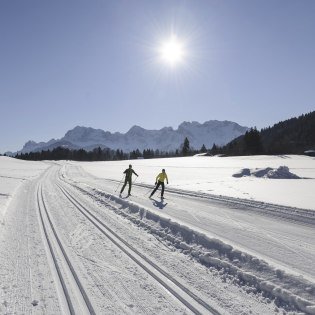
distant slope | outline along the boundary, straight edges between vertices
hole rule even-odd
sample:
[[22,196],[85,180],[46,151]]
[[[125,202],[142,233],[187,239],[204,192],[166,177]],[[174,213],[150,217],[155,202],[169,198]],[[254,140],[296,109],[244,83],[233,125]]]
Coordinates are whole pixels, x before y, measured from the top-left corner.
[[315,111],[305,114],[304,114],[296,118],[292,118],[278,123],[271,127],[263,129],[259,132],[257,130],[253,129],[242,136],[233,140],[225,146],[219,151],[222,153],[237,155],[261,153],[270,154],[302,154],[307,150],[315,150]]
[[181,123],[176,131],[170,127],[165,127],[159,130],[148,130],[138,126],[133,126],[127,133],[123,134],[118,132],[113,133],[99,129],[78,126],[67,132],[63,138],[57,140],[53,139],[47,142],[43,142],[37,143],[33,141],[28,141],[18,153],[25,153],[51,149],[60,146],[72,149],[82,148],[87,150],[91,150],[97,147],[115,149],[121,149],[126,152],[138,149],[141,151],[145,149],[158,149],[164,151],[174,151],[180,147],[186,137],[188,137],[191,147],[199,150],[204,143],[210,149],[214,143],[219,145],[223,145],[245,133],[248,128],[241,126],[234,122],[211,120],[202,124],[197,122],[185,122]]
[[261,132],[261,137],[262,143],[266,153],[302,153],[306,150],[311,149],[315,149],[315,111],[304,115],[302,115],[297,118],[292,118],[276,124],[273,127],[264,129]]

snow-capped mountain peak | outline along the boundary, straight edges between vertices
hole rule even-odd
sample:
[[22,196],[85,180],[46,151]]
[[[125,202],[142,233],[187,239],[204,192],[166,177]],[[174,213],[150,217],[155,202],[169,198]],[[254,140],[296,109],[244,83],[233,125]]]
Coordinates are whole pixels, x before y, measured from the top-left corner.
[[63,138],[57,140],[53,139],[46,143],[44,142],[37,143],[33,141],[28,141],[20,152],[24,153],[33,151],[37,151],[51,149],[57,146],[62,145],[71,148],[81,148],[89,150],[99,146],[114,149],[121,149],[126,152],[138,149],[141,151],[145,149],[158,149],[164,151],[174,151],[180,147],[186,137],[189,139],[191,147],[199,149],[204,143],[206,147],[211,148],[214,143],[218,145],[223,145],[237,137],[245,133],[248,128],[240,125],[234,122],[211,120],[202,124],[196,121],[188,122],[186,121],[180,124],[175,130],[171,127],[165,127],[159,130],[148,130],[136,125],[130,128],[127,133],[123,134],[118,132],[113,133],[99,129],[95,129],[90,127],[77,126],[67,132]]
[[128,132],[127,131],[126,135],[140,135],[144,133],[145,133],[146,130],[143,128],[139,126],[135,125],[134,126],[130,128]]

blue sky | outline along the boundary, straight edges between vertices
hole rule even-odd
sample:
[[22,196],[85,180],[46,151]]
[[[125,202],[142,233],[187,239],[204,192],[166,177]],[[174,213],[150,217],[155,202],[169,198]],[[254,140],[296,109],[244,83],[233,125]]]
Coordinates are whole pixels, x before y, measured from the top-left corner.
[[[112,0],[71,0],[38,1],[0,0],[0,107],[1,111],[0,138],[0,152],[19,150],[27,140],[43,141],[62,137],[66,131],[78,125],[88,126],[105,130],[125,132],[135,125],[150,129],[159,129],[165,126],[177,127],[182,121],[230,120],[246,126],[265,127],[285,119],[315,110],[315,0],[294,1],[286,0],[242,0],[238,1],[212,0],[168,1]],[[183,63],[171,68],[158,58],[157,50],[160,44],[172,34],[184,42],[186,54]]]

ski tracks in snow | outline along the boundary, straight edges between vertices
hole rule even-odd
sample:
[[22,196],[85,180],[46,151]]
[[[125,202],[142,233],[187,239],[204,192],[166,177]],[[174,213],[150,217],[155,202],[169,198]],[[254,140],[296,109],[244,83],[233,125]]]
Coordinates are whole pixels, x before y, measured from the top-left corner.
[[152,261],[150,260],[127,242],[93,214],[84,206],[73,197],[65,188],[58,185],[61,190],[73,205],[98,229],[138,265],[149,274],[170,293],[195,314],[221,314],[205,301],[201,299],[195,294],[176,280]]
[[[80,221],[87,234],[95,235],[97,231],[102,235],[102,242],[104,242],[104,236],[114,244],[117,249],[108,248],[108,252],[103,261],[101,256],[106,246],[102,248],[93,240],[90,245],[99,251],[95,257],[95,252],[91,256],[81,248],[79,253],[73,247],[69,249],[70,253],[69,258],[65,248],[69,248],[69,242],[62,241],[68,233],[64,233],[68,227],[62,227],[58,218],[56,218],[56,213],[52,213],[55,223],[49,217],[42,191],[39,187],[39,208],[43,208],[42,212],[46,213],[47,218],[40,221],[48,221],[54,237],[62,254],[59,259],[53,257],[51,246],[48,245],[53,262],[53,273],[58,274],[59,290],[60,303],[67,313],[76,314],[115,313],[119,312],[145,314],[159,311],[177,313],[187,312],[191,308],[192,312],[198,314],[220,314],[212,312],[198,311],[200,307],[195,308],[183,298],[174,304],[174,297],[169,300],[167,296],[154,300],[155,293],[146,292],[152,297],[148,299],[139,298],[139,291],[129,285],[136,280],[130,275],[130,279],[125,279],[127,273],[114,264],[106,263],[109,259],[108,255],[115,255],[114,259],[126,260],[130,258],[141,268],[152,277],[152,271],[142,263],[127,248],[127,242],[121,239],[102,222],[80,203],[76,199],[65,185],[61,182],[53,182],[58,186],[59,194],[53,193],[48,199],[55,195],[59,199],[63,199],[62,206],[69,216],[64,220],[69,220],[70,226]],[[106,279],[108,275],[105,269],[109,269],[111,275],[115,274],[113,279]],[[122,266],[134,272],[130,266],[130,262]],[[57,229],[62,230],[60,238],[57,233]],[[60,269],[58,260],[64,260]],[[44,233],[48,244],[50,238]],[[176,304],[182,304],[182,307],[176,307]],[[106,280],[112,281],[111,285]],[[122,259],[121,255],[127,256]],[[56,230],[53,225],[58,226]],[[79,278],[83,278],[82,282]]]
[[44,241],[47,251],[47,255],[51,271],[54,276],[55,281],[61,307],[64,314],[92,314],[92,315],[96,314],[90,301],[69,258],[52,222],[44,199],[41,185],[39,184],[37,191],[37,198],[38,208],[42,231],[44,236]]
[[[314,284],[299,278],[299,270],[291,274],[270,265],[261,259],[267,252],[258,258],[247,253],[235,249],[227,244],[222,244],[214,239],[207,242],[213,243],[215,253],[222,246],[222,252],[231,257],[230,263],[226,258],[210,254],[202,255],[195,250],[193,244],[188,244],[192,241],[187,237],[188,243],[178,241],[166,230],[171,228],[178,232],[181,226],[184,240],[186,234],[198,234],[198,230],[192,231],[180,225],[185,221],[180,220],[180,224],[175,222],[171,223],[167,217],[176,218],[177,212],[172,216],[165,215],[141,206],[144,199],[139,196],[127,201],[116,197],[105,189],[111,187],[103,180],[105,191],[94,187],[100,186],[99,180],[89,179],[87,174],[81,178],[70,172],[70,177],[67,172],[63,174],[63,179],[67,179],[77,189],[106,205],[116,203],[120,209],[116,208],[116,212],[125,216],[133,222],[148,229],[151,233],[162,237],[160,239],[175,240],[174,246],[195,257],[206,264],[221,269],[226,269],[227,274],[236,272],[245,283],[250,283],[277,300],[285,304],[293,306],[309,314],[314,314]],[[206,196],[188,192],[177,191],[170,191],[179,196],[187,196],[187,201],[191,198],[198,200],[207,199],[215,201],[219,207],[221,203],[228,211],[221,215],[227,215],[228,221],[240,231],[248,233],[254,237],[254,245],[257,240],[261,244],[267,241],[274,256],[274,244],[280,251],[275,257],[280,257],[282,252],[292,261],[288,261],[288,265],[293,262],[308,271],[312,280],[312,269],[307,267],[312,265],[312,259],[313,251],[311,243],[305,245],[311,247],[311,252],[304,251],[306,255],[299,251],[296,246],[301,246],[306,236],[305,234],[302,238],[298,236],[304,225],[310,236],[314,225],[314,212],[306,210],[293,208],[215,196]],[[281,233],[275,233],[275,229],[262,225],[269,222],[275,225],[279,219],[294,223],[299,228],[293,236],[286,234],[289,230]],[[262,220],[258,229],[252,219],[248,222],[244,220],[252,211],[257,220]],[[151,222],[160,222],[161,226],[156,228],[150,227]],[[205,209],[199,212],[198,225],[204,214]],[[259,271],[256,275],[254,269],[246,269],[251,265]],[[147,185],[139,184],[135,186],[148,189]],[[117,184],[112,179],[107,183]],[[228,215],[233,210],[233,218]],[[301,262],[293,261],[299,257]],[[273,262],[273,255],[268,259]],[[189,215],[182,211],[181,215]],[[287,228],[282,222],[281,227]],[[149,225],[145,225],[145,218]],[[294,237],[298,237],[296,244]],[[259,270],[265,270],[262,274]],[[236,211],[239,207],[240,212]],[[227,209],[231,206],[231,210]],[[303,266],[305,262],[307,266]]]
[[[85,178],[86,172],[77,176],[68,176],[65,164],[56,162],[38,178],[33,180],[26,191],[11,203],[6,219],[6,234],[0,234],[1,248],[5,250],[0,256],[4,271],[0,272],[1,287],[0,313],[33,314],[136,314],[271,314],[281,311],[283,307],[289,310],[301,310],[312,315],[314,311],[309,302],[249,272],[242,270],[243,266],[250,265],[267,270],[266,274],[273,276],[274,271],[285,280],[287,276],[278,270],[273,270],[260,260],[237,250],[217,239],[210,239],[203,234],[186,226],[180,221],[174,221],[138,205],[132,200],[123,200],[97,188],[97,179]],[[248,231],[255,228],[240,218],[232,217],[226,212],[228,221],[240,230]],[[183,220],[196,221],[200,226],[205,219],[203,210],[196,213],[183,213]],[[294,220],[301,212],[274,207],[285,219]],[[198,196],[189,192],[174,191],[170,192],[179,197],[209,199],[209,196]],[[264,235],[283,246],[287,245],[266,227]],[[215,199],[211,199],[223,204],[233,203],[230,199]],[[169,198],[167,207],[176,207],[176,199]],[[105,186],[113,188],[117,183],[109,180]],[[264,286],[269,289],[269,296],[262,296]],[[257,205],[253,207],[259,212],[267,205]],[[138,184],[142,192],[150,186]],[[147,199],[135,197],[137,201],[149,203]],[[304,223],[310,213],[302,213]],[[202,244],[211,245],[205,253]],[[239,206],[246,209],[247,205],[239,201]],[[280,299],[289,304],[274,303]],[[196,239],[200,241],[199,245],[193,244]],[[80,178],[87,181],[80,184]],[[159,212],[165,212],[160,207]],[[307,257],[301,257],[305,262]]]

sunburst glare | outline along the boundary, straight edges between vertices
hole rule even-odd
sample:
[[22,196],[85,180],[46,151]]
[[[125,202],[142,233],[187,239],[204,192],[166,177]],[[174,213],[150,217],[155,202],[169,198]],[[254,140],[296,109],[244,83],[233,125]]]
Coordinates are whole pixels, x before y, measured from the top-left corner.
[[176,35],[172,34],[170,38],[160,44],[159,53],[161,60],[171,67],[173,67],[183,62],[183,61],[185,57],[185,48],[183,43],[178,39]]

